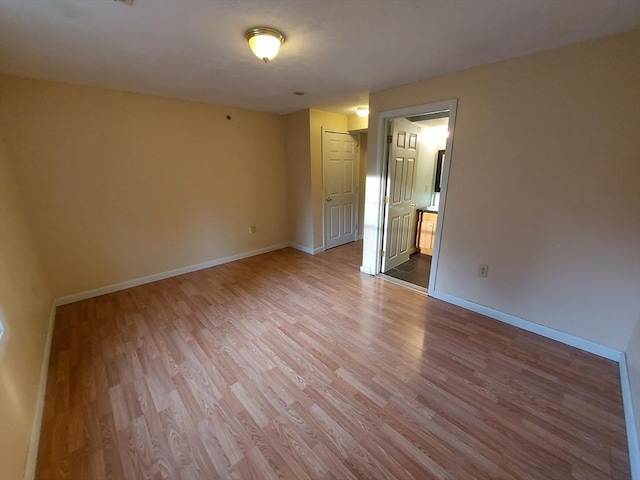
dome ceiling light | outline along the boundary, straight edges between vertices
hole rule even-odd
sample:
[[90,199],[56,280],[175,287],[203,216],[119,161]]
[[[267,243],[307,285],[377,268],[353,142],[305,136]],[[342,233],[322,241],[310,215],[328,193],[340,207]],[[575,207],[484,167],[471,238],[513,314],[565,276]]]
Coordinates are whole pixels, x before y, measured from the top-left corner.
[[246,31],[245,35],[249,43],[251,49],[255,55],[266,63],[277,55],[280,47],[285,40],[285,36],[280,32],[274,29],[267,27],[255,27]]

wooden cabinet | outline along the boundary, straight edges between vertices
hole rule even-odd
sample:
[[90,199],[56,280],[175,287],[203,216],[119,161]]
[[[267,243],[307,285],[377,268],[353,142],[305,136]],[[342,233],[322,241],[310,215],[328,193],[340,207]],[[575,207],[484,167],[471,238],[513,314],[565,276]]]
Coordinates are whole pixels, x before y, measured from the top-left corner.
[[437,222],[437,214],[423,211],[418,211],[418,219],[416,243],[417,251],[422,254],[433,255],[433,250],[435,242],[435,237]]

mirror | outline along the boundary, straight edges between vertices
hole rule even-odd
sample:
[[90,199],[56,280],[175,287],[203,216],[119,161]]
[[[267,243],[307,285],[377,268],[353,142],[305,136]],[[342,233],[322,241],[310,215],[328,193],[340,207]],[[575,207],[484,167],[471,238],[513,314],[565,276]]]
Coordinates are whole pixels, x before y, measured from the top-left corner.
[[445,150],[438,150],[437,155],[436,167],[434,187],[434,192],[441,192],[441,184],[443,168],[444,158],[445,154]]

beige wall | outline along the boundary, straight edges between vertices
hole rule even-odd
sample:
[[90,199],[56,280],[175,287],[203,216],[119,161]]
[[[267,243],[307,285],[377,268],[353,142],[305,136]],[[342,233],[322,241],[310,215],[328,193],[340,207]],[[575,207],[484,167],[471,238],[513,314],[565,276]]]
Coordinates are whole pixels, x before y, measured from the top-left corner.
[[422,128],[419,138],[419,155],[416,174],[417,183],[415,193],[415,200],[418,207],[426,207],[434,204],[433,200],[435,185],[435,170],[438,150],[445,150],[447,135],[440,135],[446,131],[446,125],[441,125],[444,119],[437,119],[420,123]]
[[309,123],[309,110],[302,110],[285,116],[285,142],[287,175],[288,205],[290,241],[293,245],[311,250],[313,246],[313,213],[311,195],[311,175]]
[[368,133],[365,132],[360,133],[359,181],[359,203],[358,210],[359,208],[358,221],[358,238],[362,240],[364,228],[365,189],[366,182],[367,162],[368,148],[367,150],[368,138]]
[[363,239],[364,221],[365,192],[367,157],[367,137],[369,117],[359,117],[355,113],[347,116],[347,127],[349,132],[360,134],[359,180],[358,229],[358,239]]
[[[446,212],[436,290],[623,351],[640,312],[640,241],[640,63],[640,35],[638,31],[466,71],[372,94],[370,98],[373,119],[382,111],[457,98],[458,102]],[[369,178],[380,174],[376,160],[377,127],[369,130]],[[489,278],[481,279],[476,274],[479,263],[489,265]],[[375,235],[365,236],[366,253],[375,250]],[[368,182],[374,187],[367,196],[368,207],[376,202],[375,182]]]
[[309,252],[320,249],[324,246],[323,230],[324,226],[323,220],[324,204],[322,151],[322,128],[347,132],[347,116],[340,114],[311,109],[285,115],[286,149],[288,183],[289,218],[291,243]]
[[314,228],[313,245],[314,249],[321,248],[324,244],[323,232],[324,224],[324,202],[323,179],[322,148],[322,128],[335,130],[345,132],[347,131],[347,116],[340,114],[311,109],[309,110],[310,124],[311,169],[312,194],[313,216],[313,230]]
[[352,114],[347,117],[347,127],[349,132],[360,132],[367,131],[368,127],[368,123],[369,117],[360,117],[356,114]]
[[[285,165],[284,119],[278,116],[231,108],[164,99],[156,97],[3,76],[0,81],[0,115],[7,149],[13,164],[17,181],[25,193],[27,215],[34,226],[35,238],[56,296],[63,296],[282,243],[288,242],[287,192]],[[257,225],[257,234],[246,234],[248,225]]]
[[19,479],[23,477],[32,429],[37,416],[36,403],[38,392],[50,311],[53,298],[49,284],[45,277],[25,215],[21,195],[15,183],[4,145],[0,141],[0,317],[5,327],[5,332],[0,342],[0,463],[0,479]]

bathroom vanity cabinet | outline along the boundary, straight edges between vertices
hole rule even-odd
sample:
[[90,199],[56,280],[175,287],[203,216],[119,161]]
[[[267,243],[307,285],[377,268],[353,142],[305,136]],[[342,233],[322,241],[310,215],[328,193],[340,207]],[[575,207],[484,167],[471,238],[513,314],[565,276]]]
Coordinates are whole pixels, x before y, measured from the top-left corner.
[[433,250],[435,242],[435,236],[437,224],[437,213],[430,212],[423,210],[418,210],[418,220],[416,242],[417,251],[422,254],[433,255]]

